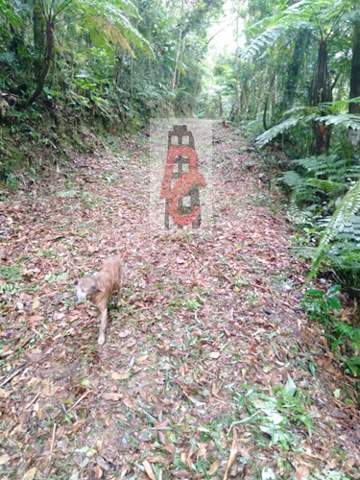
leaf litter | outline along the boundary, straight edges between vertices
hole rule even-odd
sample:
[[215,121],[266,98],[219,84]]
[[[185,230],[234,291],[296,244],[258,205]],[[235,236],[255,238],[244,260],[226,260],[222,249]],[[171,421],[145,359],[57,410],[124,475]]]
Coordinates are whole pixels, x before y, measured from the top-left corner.
[[[147,147],[143,137],[125,137],[119,145],[124,161],[103,145],[93,154],[77,158],[67,172],[28,190],[20,191],[2,203],[1,291],[0,377],[1,429],[0,471],[3,479],[156,479],[298,479],[359,478],[359,414],[351,381],[342,374],[333,355],[322,340],[320,327],[308,323],[299,306],[307,266],[290,254],[290,228],[280,207],[275,212],[269,205],[279,205],[281,197],[267,191],[261,180],[259,160],[254,152],[247,153],[246,142],[238,131],[216,127],[214,166],[217,172],[214,193],[215,226],[208,236],[149,235],[147,227],[148,188]],[[116,252],[124,255],[127,265],[127,280],[118,303],[111,306],[107,344],[100,350],[96,342],[98,326],[92,307],[74,305],[73,283],[80,275],[97,269],[103,258]],[[250,171],[246,166],[250,154],[254,167]]]

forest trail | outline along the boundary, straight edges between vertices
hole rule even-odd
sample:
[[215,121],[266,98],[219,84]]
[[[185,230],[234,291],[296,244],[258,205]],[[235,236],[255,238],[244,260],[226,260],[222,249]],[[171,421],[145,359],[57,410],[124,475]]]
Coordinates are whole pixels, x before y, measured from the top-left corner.
[[[335,479],[358,478],[360,434],[358,413],[337,400],[339,389],[346,389],[346,381],[321,337],[319,327],[309,323],[300,309],[305,267],[291,252],[291,230],[279,207],[280,199],[270,195],[258,172],[256,155],[237,131],[217,125],[214,138],[215,199],[214,204],[216,221],[211,236],[150,236],[147,224],[148,182],[148,138],[140,136],[123,141],[116,156],[107,149],[80,157],[70,169],[27,192],[16,193],[3,205],[1,233],[5,236],[2,267],[2,288],[6,318],[2,318],[1,400],[3,433],[0,466],[4,479],[174,479]],[[97,348],[98,323],[90,306],[74,306],[74,281],[82,273],[97,269],[103,257],[117,250],[127,255],[128,278],[119,306],[113,307],[105,347]]]

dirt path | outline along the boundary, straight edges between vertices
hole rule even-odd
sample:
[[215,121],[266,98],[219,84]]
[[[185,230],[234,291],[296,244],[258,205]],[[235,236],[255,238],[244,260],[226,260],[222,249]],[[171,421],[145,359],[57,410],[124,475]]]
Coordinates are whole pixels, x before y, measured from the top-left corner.
[[[258,175],[255,156],[250,158],[243,139],[234,131],[218,127],[215,133],[216,204],[214,232],[204,238],[151,236],[147,224],[147,137],[124,141],[117,156],[107,151],[79,158],[74,168],[25,194],[20,192],[3,204],[0,214],[3,243],[0,287],[2,292],[0,401],[2,406],[0,468],[4,479],[177,479],[344,479],[359,478],[360,435],[359,417],[352,405],[350,389],[314,325],[309,325],[299,306],[303,284],[304,266],[291,255],[290,228]],[[98,326],[90,306],[74,307],[73,282],[82,273],[96,268],[103,257],[119,250],[127,256],[128,281],[119,306],[112,308],[107,344],[100,350],[96,344]]]

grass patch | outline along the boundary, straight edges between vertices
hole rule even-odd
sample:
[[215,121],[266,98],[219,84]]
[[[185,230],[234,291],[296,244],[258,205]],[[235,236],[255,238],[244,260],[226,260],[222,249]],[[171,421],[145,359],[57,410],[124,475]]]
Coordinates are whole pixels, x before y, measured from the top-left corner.
[[22,273],[20,267],[17,265],[13,265],[9,266],[0,266],[0,278],[5,281],[8,282],[18,282],[22,280]]

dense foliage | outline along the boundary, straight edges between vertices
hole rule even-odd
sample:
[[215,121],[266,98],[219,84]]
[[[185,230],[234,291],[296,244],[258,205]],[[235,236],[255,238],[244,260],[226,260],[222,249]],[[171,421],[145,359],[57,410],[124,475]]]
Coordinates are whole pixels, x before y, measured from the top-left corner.
[[[324,315],[326,325],[332,324],[332,331],[341,328],[341,339],[347,336],[350,341],[340,352],[351,357],[344,357],[353,374],[359,374],[359,312],[357,306],[360,290],[359,234],[360,218],[358,214],[360,207],[360,11],[356,0],[323,0],[277,1],[259,0],[250,2],[236,13],[245,20],[245,43],[232,55],[223,55],[218,61],[214,72],[217,82],[217,94],[222,97],[221,103],[232,121],[243,124],[255,141],[257,148],[267,148],[267,160],[282,149],[291,160],[285,165],[282,159],[277,166],[286,172],[280,173],[280,182],[290,196],[289,218],[295,222],[301,234],[302,252],[313,259],[312,273],[330,274],[355,301],[354,318],[348,318],[346,322],[330,321],[335,317]],[[325,301],[321,295],[309,296],[307,300],[314,305]],[[210,106],[209,112],[215,113],[219,102],[217,98]]]
[[28,145],[44,147],[58,156],[64,145],[64,137],[75,137],[83,125],[115,131],[119,128],[138,128],[146,124],[150,116],[165,113],[191,113],[195,98],[200,88],[202,70],[200,60],[205,56],[207,49],[206,34],[209,21],[220,13],[220,0],[206,0],[187,2],[132,0],[0,0],[0,120],[4,126],[0,139],[0,153],[2,157],[0,177],[11,185],[15,163],[21,165],[25,161],[35,170],[39,162]]

